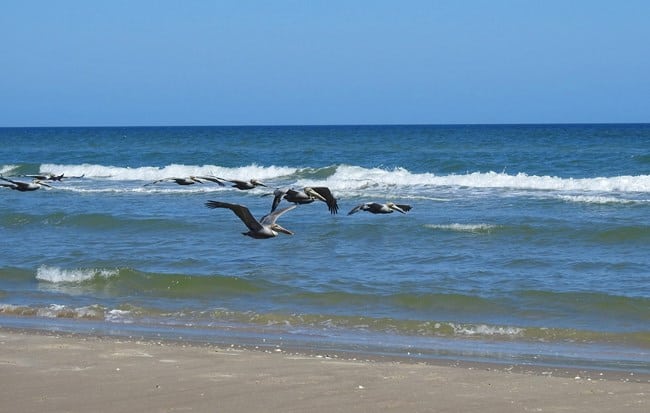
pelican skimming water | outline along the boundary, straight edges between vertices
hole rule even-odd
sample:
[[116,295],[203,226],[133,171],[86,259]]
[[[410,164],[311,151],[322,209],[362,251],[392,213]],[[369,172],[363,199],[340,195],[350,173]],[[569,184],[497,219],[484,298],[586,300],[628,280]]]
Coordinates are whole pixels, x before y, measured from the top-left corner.
[[388,202],[384,204],[378,203],[367,203],[361,204],[353,208],[347,215],[351,215],[359,211],[366,211],[375,214],[384,214],[393,213],[395,210],[403,214],[413,208],[409,205],[403,204],[397,204],[390,202]]
[[249,231],[241,234],[257,239],[263,239],[275,237],[281,232],[290,235],[294,233],[278,225],[276,221],[281,215],[290,210],[297,207],[294,205],[274,211],[269,214],[262,217],[260,221],[254,218],[249,209],[242,205],[210,200],[204,204],[209,208],[213,209],[220,208],[225,208],[229,209],[235,213],[249,229]]

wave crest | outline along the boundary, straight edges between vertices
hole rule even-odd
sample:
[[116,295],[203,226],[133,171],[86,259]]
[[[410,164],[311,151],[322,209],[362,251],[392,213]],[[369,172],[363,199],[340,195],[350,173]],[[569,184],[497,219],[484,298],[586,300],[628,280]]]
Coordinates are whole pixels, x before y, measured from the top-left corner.
[[36,279],[42,281],[54,283],[77,283],[91,280],[97,278],[110,278],[117,275],[119,272],[118,270],[98,269],[75,269],[69,270],[42,265],[37,270]]

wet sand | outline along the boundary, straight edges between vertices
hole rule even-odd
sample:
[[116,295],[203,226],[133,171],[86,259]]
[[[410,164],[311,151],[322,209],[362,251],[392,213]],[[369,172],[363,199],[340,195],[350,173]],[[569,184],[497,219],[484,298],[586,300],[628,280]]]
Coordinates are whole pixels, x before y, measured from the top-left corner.
[[136,411],[157,412],[379,412],[645,412],[650,411],[650,378],[626,373],[582,372],[476,364],[444,365],[385,360],[370,360],[321,354],[302,354],[284,349],[261,350],[108,337],[101,337],[30,332],[0,328],[0,411],[13,412],[132,412]]

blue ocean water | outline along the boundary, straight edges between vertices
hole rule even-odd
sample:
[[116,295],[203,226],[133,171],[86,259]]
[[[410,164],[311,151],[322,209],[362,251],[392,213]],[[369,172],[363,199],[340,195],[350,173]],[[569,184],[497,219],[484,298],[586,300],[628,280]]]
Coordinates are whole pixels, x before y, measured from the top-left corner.
[[[290,127],[0,128],[0,174],[9,179],[30,182],[29,174],[64,173],[64,179],[31,193],[0,187],[0,325],[103,334],[122,334],[265,346],[282,346],[416,358],[441,358],[650,372],[650,124],[626,125],[320,126]],[[277,221],[295,233],[261,241],[242,236],[246,226],[230,211],[205,208],[207,199],[246,205],[257,218],[269,212],[274,188],[300,188],[327,185],[339,201],[339,214],[330,214],[322,201],[296,207]],[[161,178],[211,175],[229,179],[259,179],[268,186],[245,191],[211,182],[182,186]],[[407,214],[346,213],[361,203],[390,201],[413,206]]]

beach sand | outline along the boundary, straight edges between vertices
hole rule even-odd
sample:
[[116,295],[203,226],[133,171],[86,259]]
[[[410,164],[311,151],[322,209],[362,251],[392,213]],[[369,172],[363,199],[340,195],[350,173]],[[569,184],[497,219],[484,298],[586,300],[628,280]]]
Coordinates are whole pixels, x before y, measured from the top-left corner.
[[261,350],[120,338],[45,333],[0,329],[0,411],[5,412],[287,412],[560,412],[650,412],[650,384],[648,377],[622,373],[582,372],[473,364],[451,365],[384,360],[372,360],[321,354],[302,354],[278,348]]

